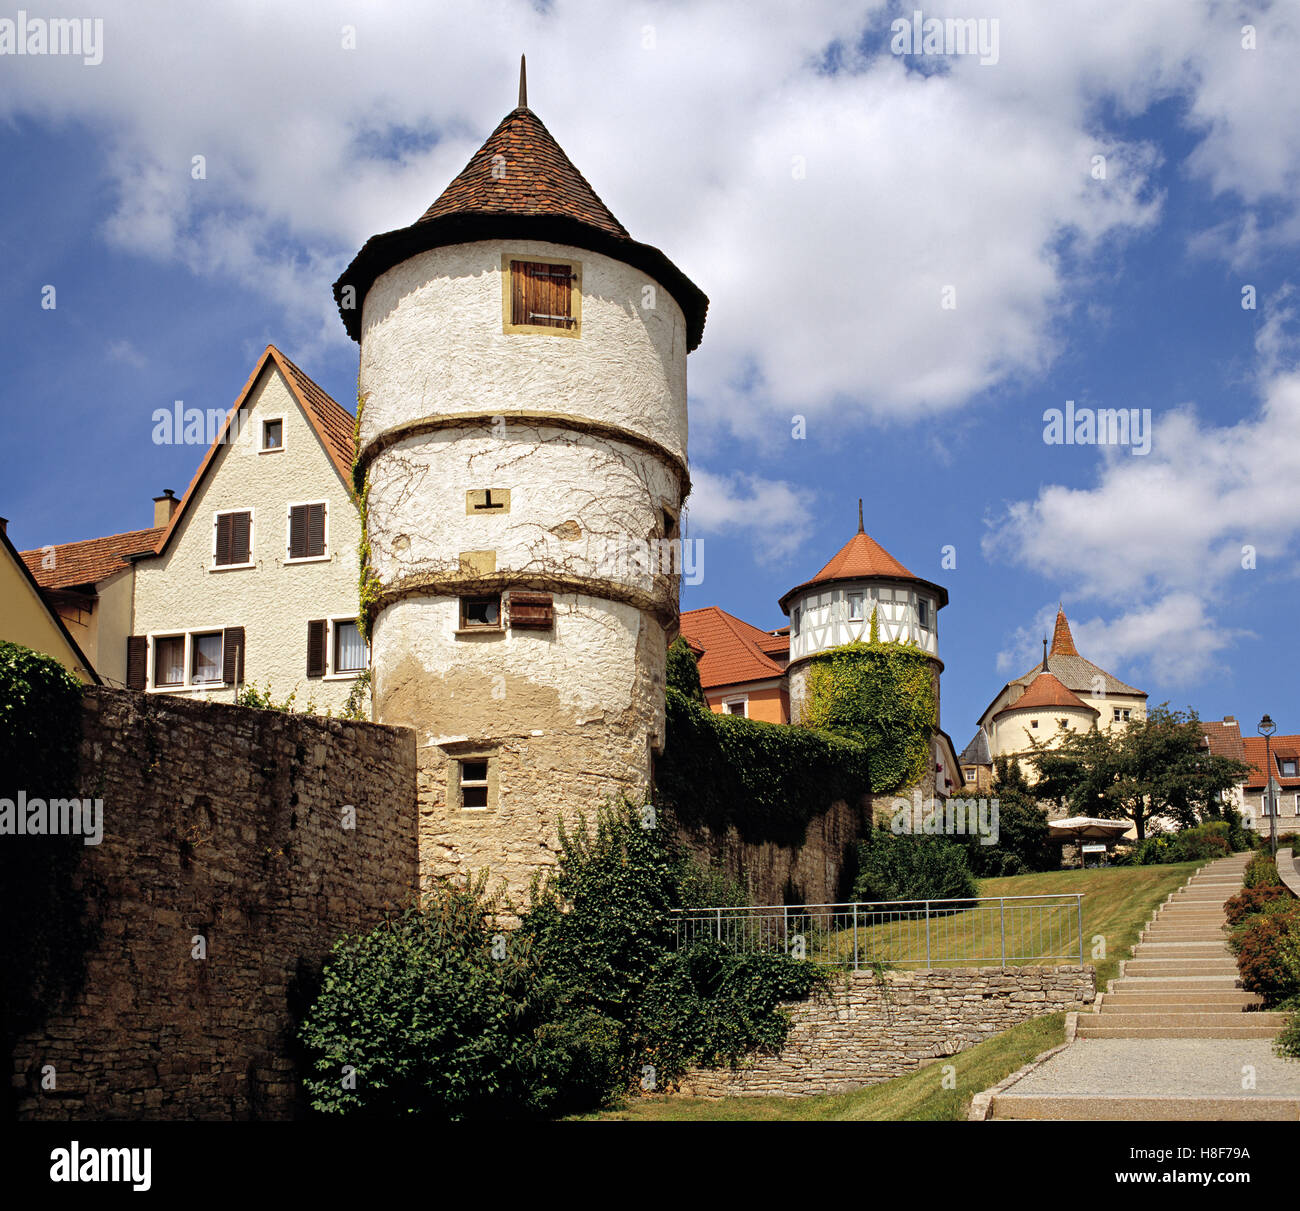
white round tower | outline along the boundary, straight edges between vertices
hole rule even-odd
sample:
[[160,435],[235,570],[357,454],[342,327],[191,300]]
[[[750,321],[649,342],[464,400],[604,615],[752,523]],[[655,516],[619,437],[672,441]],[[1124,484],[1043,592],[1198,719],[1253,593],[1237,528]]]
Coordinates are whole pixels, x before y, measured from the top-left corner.
[[652,756],[662,745],[665,650],[678,618],[677,523],[687,484],[686,355],[700,340],[708,300],[660,251],[632,240],[527,106],[522,97],[463,171],[415,225],[370,239],[334,287],[344,322],[361,347],[358,482],[364,489],[370,574],[362,605],[371,619],[375,718],[418,730],[421,878],[489,869],[519,894],[536,868],[554,860],[557,825],[621,792],[638,797],[650,787]]

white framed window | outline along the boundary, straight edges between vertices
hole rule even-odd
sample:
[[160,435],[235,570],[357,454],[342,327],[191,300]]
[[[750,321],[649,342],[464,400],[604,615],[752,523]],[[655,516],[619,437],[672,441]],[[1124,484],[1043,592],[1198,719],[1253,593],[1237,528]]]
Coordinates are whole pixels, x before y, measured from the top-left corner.
[[284,417],[269,417],[262,420],[261,428],[261,440],[258,453],[268,453],[279,452],[284,449]]
[[214,526],[211,570],[229,570],[250,568],[254,566],[254,510],[250,508],[239,510],[225,510],[214,513]]
[[799,635],[800,624],[801,608],[796,606],[791,613],[791,633],[792,637]]
[[369,653],[362,636],[355,616],[330,619],[328,641],[329,663],[326,679],[350,679],[365,671],[368,665]]
[[724,697],[723,702],[723,712],[727,714],[748,717],[748,697],[743,695]]
[[285,563],[295,563],[329,560],[329,509],[326,501],[291,502],[287,507]]
[[490,805],[489,759],[485,756],[461,759],[455,764],[457,769],[460,807],[466,811],[486,811]]
[[928,599],[924,598],[918,598],[918,614],[919,626],[924,629],[929,629],[930,625],[930,603]]
[[1281,776],[1286,777],[1295,777],[1297,770],[1297,764],[1295,759],[1282,759],[1280,763],[1281,769]]
[[851,620],[862,620],[864,616],[863,609],[863,604],[864,598],[862,593],[848,593],[848,618]]
[[[146,673],[145,688],[149,691],[169,692],[221,688],[227,685],[226,675],[229,664],[237,681],[241,676],[244,629],[211,626],[191,629],[181,632],[151,632],[146,637]],[[227,653],[227,643],[237,645]]]

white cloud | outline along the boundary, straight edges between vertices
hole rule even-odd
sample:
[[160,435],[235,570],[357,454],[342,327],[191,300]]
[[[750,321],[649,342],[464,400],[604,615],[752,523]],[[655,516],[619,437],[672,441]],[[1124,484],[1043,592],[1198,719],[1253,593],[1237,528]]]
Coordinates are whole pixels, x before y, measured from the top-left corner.
[[742,473],[721,475],[696,466],[692,471],[692,490],[687,507],[687,531],[690,537],[708,537],[712,535],[740,534],[745,536],[759,562],[769,563],[782,559],[801,549],[813,529],[813,493],[786,482]]
[[1300,366],[1288,286],[1263,306],[1267,317],[1255,341],[1261,369],[1259,409],[1234,425],[1204,424],[1190,405],[1156,418],[1151,453],[1144,457],[1112,452],[1101,457],[1094,486],[1079,489],[1050,483],[1034,499],[1013,502],[992,522],[982,544],[986,556],[1020,564],[1058,583],[1064,591],[1103,602],[1123,613],[1106,623],[1095,621],[1084,633],[1119,659],[1145,658],[1154,674],[1179,684],[1215,668],[1219,654],[1239,635],[1223,630],[1214,612],[1227,594],[1256,591],[1262,577],[1294,578],[1299,571],[1293,553],[1300,542],[1300,449],[1293,437],[1300,428]]
[[[1077,282],[1067,265],[1103,259],[1158,219],[1161,200],[1149,187],[1156,153],[1105,128],[1101,112],[1140,112],[1154,101],[1179,96],[1199,143],[1184,168],[1239,207],[1202,245],[1239,257],[1241,242],[1295,239],[1300,157],[1300,31],[1280,4],[1258,17],[1259,49],[1242,51],[1235,14],[1209,0],[1099,0],[1087,5],[1043,5],[1040,0],[986,0],[980,13],[1000,20],[1000,63],[955,59],[939,74],[922,75],[888,52],[888,16],[882,1],[735,4],[714,0],[631,9],[586,0],[384,5],[298,3],[186,7],[136,0],[105,4],[104,64],[94,69],[40,59],[10,59],[0,83],[0,116],[82,121],[97,132],[118,197],[103,230],[116,245],[224,276],[282,306],[295,343],[343,340],[327,285],[368,235],[412,222],[454,175],[512,103],[518,50],[529,51],[532,104],[636,237],[663,247],[713,298],[705,344],[691,360],[696,422],[746,433],[753,420],[780,413],[907,418],[959,407],[1007,380],[1039,373],[1053,358]],[[815,69],[835,43],[843,66],[834,75]],[[961,5],[940,0],[926,14],[965,15]],[[1089,175],[1093,155],[1108,156],[1104,183]],[[191,179],[191,158],[206,156],[207,180]],[[955,286],[957,309],[941,310],[940,290]],[[343,25],[356,26],[356,50],[343,50]]]

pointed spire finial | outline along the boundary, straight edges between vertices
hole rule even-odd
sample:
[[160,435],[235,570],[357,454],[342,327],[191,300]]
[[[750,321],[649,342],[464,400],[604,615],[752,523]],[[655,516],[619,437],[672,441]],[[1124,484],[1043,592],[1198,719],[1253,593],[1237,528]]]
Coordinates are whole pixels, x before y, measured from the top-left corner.
[[1046,636],[1044,636],[1042,641],[1043,645],[1043,654],[1042,671],[1049,671],[1048,658],[1048,641]]
[[858,505],[859,518],[858,531],[860,533],[864,532],[863,507],[863,502],[862,498],[859,498]]
[[519,91],[518,108],[527,108],[526,57],[521,53],[519,84]]

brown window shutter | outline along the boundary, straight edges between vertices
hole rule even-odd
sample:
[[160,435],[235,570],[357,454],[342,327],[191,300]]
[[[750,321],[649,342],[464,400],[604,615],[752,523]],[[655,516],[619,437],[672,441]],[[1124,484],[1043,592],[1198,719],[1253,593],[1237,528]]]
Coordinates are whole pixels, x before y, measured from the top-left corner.
[[325,504],[314,504],[307,507],[307,553],[312,556],[323,556],[325,552]]
[[553,601],[551,594],[512,592],[509,598],[509,609],[510,625],[514,628],[550,629],[554,623]]
[[297,559],[305,557],[307,553],[307,510],[305,506],[293,506],[290,511],[289,530],[290,528],[289,555],[290,559]]
[[572,293],[573,273],[570,266],[523,261],[511,263],[512,275],[512,323],[548,327],[568,328],[572,326]]
[[231,556],[231,540],[233,528],[233,515],[223,514],[216,518],[216,538],[215,561],[216,565],[225,565],[234,562]]
[[243,627],[231,627],[225,629],[223,635],[223,683],[233,685],[242,683],[244,678],[244,663],[245,631]]
[[126,674],[127,688],[135,690],[144,690],[146,686],[147,654],[147,636],[130,636],[127,640],[127,669]]
[[247,512],[232,514],[231,558],[230,562],[234,564],[241,564],[249,562],[250,552],[250,516]]
[[326,620],[313,620],[308,622],[307,664],[307,677],[312,678],[324,677],[326,669],[326,646],[327,624]]

